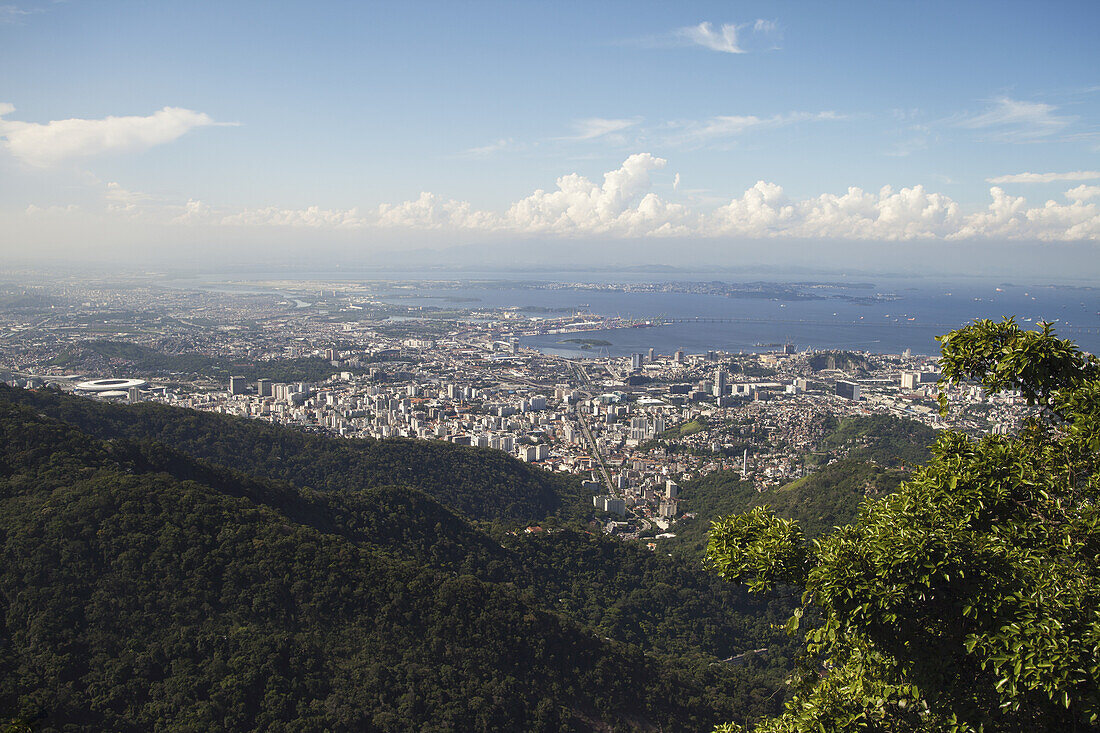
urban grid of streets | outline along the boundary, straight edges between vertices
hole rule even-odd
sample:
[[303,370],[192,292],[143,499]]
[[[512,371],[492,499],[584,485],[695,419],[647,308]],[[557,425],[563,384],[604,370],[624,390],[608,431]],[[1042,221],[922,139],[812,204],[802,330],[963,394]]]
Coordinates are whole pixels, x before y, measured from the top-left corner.
[[[829,417],[889,414],[974,433],[1015,431],[1028,411],[1018,394],[986,394],[976,386],[950,389],[948,417],[938,415],[935,359],[923,356],[838,352],[800,352],[788,345],[763,354],[655,352],[619,357],[564,358],[519,347],[520,335],[573,334],[644,325],[589,313],[529,315],[517,308],[409,307],[363,290],[283,282],[265,292],[246,288],[221,292],[126,281],[95,285],[76,280],[59,284],[5,286],[0,314],[0,379],[27,389],[52,385],[75,392],[95,378],[138,379],[145,383],[126,392],[84,392],[100,399],[158,402],[240,416],[349,437],[430,439],[501,450],[546,469],[580,475],[599,509],[608,514],[607,530],[631,537],[655,524],[664,532],[691,511],[677,496],[677,482],[721,469],[740,471],[759,487],[783,484],[807,473],[806,456],[816,450]],[[279,381],[263,378],[289,361],[327,367],[330,377]],[[249,367],[254,379],[230,379],[236,366]],[[135,357],[117,344],[145,346]],[[223,373],[204,374],[202,358]]]

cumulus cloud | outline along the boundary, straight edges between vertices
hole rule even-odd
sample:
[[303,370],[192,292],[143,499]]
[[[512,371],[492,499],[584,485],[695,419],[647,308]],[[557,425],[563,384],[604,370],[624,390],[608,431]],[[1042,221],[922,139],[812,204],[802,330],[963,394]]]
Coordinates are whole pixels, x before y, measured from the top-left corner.
[[675,36],[689,43],[722,53],[741,54],[756,50],[775,48],[778,40],[778,27],[774,21],[758,19],[752,23],[736,24],[723,24],[717,29],[709,22],[702,22],[697,25],[682,28],[675,30]]
[[687,233],[686,221],[687,213],[683,206],[666,202],[650,192],[651,183],[650,172],[665,167],[667,160],[646,153],[631,155],[619,169],[606,173],[602,186],[583,176],[574,174],[559,177],[556,191],[539,190],[512,205],[504,217],[507,227],[533,233],[572,234],[588,233],[597,234],[642,235]]
[[15,110],[11,104],[0,104],[0,136],[6,149],[15,157],[31,165],[42,167],[53,165],[65,159],[87,157],[109,153],[139,151],[175,140],[194,128],[228,123],[218,123],[205,114],[182,108],[166,107],[148,116],[111,116],[101,119],[78,119],[53,120],[44,124],[3,119]]
[[958,205],[945,195],[926,192],[921,185],[895,192],[888,185],[875,194],[853,186],[843,195],[827,194],[801,201],[791,201],[777,184],[759,181],[742,196],[713,212],[708,221],[708,233],[753,238],[776,237],[899,240],[942,237],[953,232],[961,222]]
[[777,183],[761,180],[735,198],[709,212],[696,212],[681,204],[664,200],[651,191],[653,173],[665,167],[666,161],[648,154],[631,155],[620,168],[605,174],[602,186],[577,173],[558,178],[556,191],[539,190],[513,204],[502,214],[475,211],[467,202],[441,200],[426,192],[414,201],[379,207],[380,220],[385,226],[435,229],[500,230],[521,234],[564,236],[692,236],[705,237],[837,239],[884,241],[954,240],[962,239],[1100,240],[1100,211],[1086,200],[1100,197],[1100,186],[1081,186],[1066,192],[1067,203],[1049,201],[1041,206],[1029,206],[1024,197],[1012,197],[996,186],[990,190],[991,204],[984,210],[968,213],[950,197],[918,185],[896,189],[888,185],[874,192],[852,187],[842,194],[826,193],[802,200],[791,199]]
[[1016,100],[1006,97],[993,100],[993,105],[983,113],[963,118],[955,123],[958,127],[981,130],[989,130],[992,139],[1002,142],[1032,142],[1053,136],[1061,132],[1078,119],[1073,116],[1055,114],[1058,108],[1049,104]]
[[368,221],[355,209],[327,209],[317,206],[312,206],[302,209],[285,208],[274,206],[231,210],[220,207],[214,207],[200,200],[190,199],[183,205],[159,204],[134,211],[128,208],[126,213],[134,213],[154,218],[168,214],[170,224],[193,226],[234,227],[279,227],[336,230],[364,228]]
[[248,209],[224,216],[220,220],[219,224],[231,226],[261,226],[339,229],[361,229],[366,223],[356,208],[346,210],[332,209],[324,209],[318,206],[311,206],[304,209],[288,209],[276,207],[267,207]]
[[[559,177],[553,190],[538,189],[499,212],[476,209],[471,203],[424,192],[412,200],[379,206],[374,210],[264,207],[233,210],[211,206],[197,199],[175,204],[123,188],[117,183],[108,184],[104,195],[108,212],[179,225],[305,228],[328,230],[398,229],[488,233],[569,238],[602,237],[713,237],[766,240],[772,238],[889,241],[951,240],[970,239],[1048,241],[1100,240],[1100,186],[1082,184],[1065,192],[1063,201],[1049,200],[1037,206],[994,185],[987,208],[968,212],[948,196],[917,185],[898,188],[885,186],[873,192],[852,186],[842,193],[824,193],[808,198],[792,198],[778,183],[760,180],[739,195],[708,211],[662,198],[653,191],[655,177],[665,175],[662,185],[678,189],[679,174],[662,174],[668,162],[649,153],[637,153],[596,181],[576,172]],[[31,214],[41,218],[57,212],[36,208]]]
[[114,213],[132,213],[136,214],[143,213],[143,206],[155,199],[151,195],[126,189],[116,182],[107,182],[104,198],[107,202],[108,211]]
[[210,224],[214,223],[214,216],[210,207],[201,201],[192,199],[186,202],[179,214],[170,220],[171,224],[193,225]]
[[1071,200],[1084,200],[1092,198],[1100,198],[1100,186],[1094,185],[1086,185],[1082,184],[1066,192],[1066,197]]
[[965,225],[948,237],[953,239],[976,238],[992,238],[1054,240],[1100,240],[1100,211],[1095,204],[1085,203],[1081,198],[1064,205],[1050,199],[1041,207],[1029,207],[1024,197],[1011,196],[1002,189],[995,186],[990,189],[992,201],[986,211],[977,213],[967,218]]
[[380,226],[387,227],[426,229],[471,229],[492,230],[500,227],[499,216],[486,212],[475,212],[469,202],[441,199],[430,192],[422,192],[417,200],[392,205],[385,204],[379,205],[377,222]]
[[1100,178],[1100,171],[1070,171],[1062,173],[1035,173],[1027,172],[1016,174],[1010,174],[986,179],[987,182],[995,184],[1020,183],[1046,183],[1062,181],[1072,181],[1091,180]]
[[619,169],[606,173],[601,185],[577,173],[560,177],[554,191],[538,190],[516,202],[503,214],[474,210],[469,202],[443,199],[425,191],[418,199],[396,204],[382,204],[378,210],[378,222],[381,226],[426,229],[454,229],[493,230],[560,235],[608,234],[621,235],[655,235],[691,232],[686,226],[687,213],[683,205],[667,203],[651,192],[651,172],[665,166],[667,161],[647,153],[631,155]]
[[347,210],[329,209],[313,206],[303,209],[290,209],[275,207],[247,208],[233,213],[223,214],[215,213],[206,205],[198,201],[189,201],[186,210],[177,220],[189,223],[204,223],[222,226],[249,226],[315,228],[324,229],[360,229],[367,223],[355,208]]
[[33,204],[26,206],[25,213],[31,217],[54,218],[62,216],[77,214],[81,212],[81,208],[75,204],[40,206]]

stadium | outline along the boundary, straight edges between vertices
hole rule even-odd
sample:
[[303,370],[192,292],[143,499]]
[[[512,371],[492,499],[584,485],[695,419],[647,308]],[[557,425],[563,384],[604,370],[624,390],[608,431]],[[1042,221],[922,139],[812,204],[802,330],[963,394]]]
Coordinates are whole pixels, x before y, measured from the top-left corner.
[[144,380],[140,379],[103,378],[81,382],[73,388],[76,393],[91,395],[106,398],[113,398],[126,397],[131,388],[142,388],[148,383]]

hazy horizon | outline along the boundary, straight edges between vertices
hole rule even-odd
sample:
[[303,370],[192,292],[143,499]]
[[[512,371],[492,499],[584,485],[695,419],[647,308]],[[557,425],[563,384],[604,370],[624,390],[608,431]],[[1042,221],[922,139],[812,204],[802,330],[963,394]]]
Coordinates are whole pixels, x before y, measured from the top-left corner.
[[1095,253],[1100,236],[1100,59],[1093,35],[1100,13],[1095,2],[820,6],[795,3],[559,6],[498,3],[327,4],[306,9],[257,3],[166,5],[122,1],[87,4],[25,0],[0,7],[0,65],[8,71],[0,98],[0,252],[9,266],[109,263],[140,268],[263,262],[273,265],[477,267],[661,265],[713,268],[786,268],[790,272],[889,272],[1007,277],[1015,273],[1071,283],[1099,277]]

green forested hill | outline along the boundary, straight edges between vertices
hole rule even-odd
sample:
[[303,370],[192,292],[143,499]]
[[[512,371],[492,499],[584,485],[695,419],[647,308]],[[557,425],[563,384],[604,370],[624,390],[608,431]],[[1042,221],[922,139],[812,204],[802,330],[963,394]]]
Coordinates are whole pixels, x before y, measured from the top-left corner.
[[317,357],[303,357],[263,361],[222,359],[194,352],[168,353],[136,343],[100,339],[84,341],[69,347],[49,361],[51,365],[70,370],[83,371],[100,369],[107,365],[148,376],[199,375],[225,380],[231,375],[240,375],[252,380],[263,377],[282,382],[299,381],[315,382],[323,380],[340,371],[346,371],[347,367],[333,367],[330,361]]
[[[219,466],[137,437],[104,440],[41,410],[98,417],[120,436],[128,415],[142,413],[101,404],[86,412],[58,396],[0,393],[0,598],[4,602],[0,640],[0,718],[21,716],[40,730],[428,730],[707,729],[714,721],[748,719],[777,709],[785,656],[752,660],[743,666],[719,665],[713,656],[771,645],[770,627],[783,611],[635,547],[571,532],[510,540],[504,548],[424,492],[396,485],[318,490]],[[229,419],[213,423],[231,443],[254,424]],[[31,395],[33,407],[8,400]],[[408,441],[410,451],[429,444]]]
[[758,491],[736,471],[717,471],[685,484],[680,488],[684,511],[695,514],[695,519],[678,523],[675,530],[678,536],[673,544],[686,558],[701,558],[705,549],[710,523],[718,517],[745,512],[757,506],[768,505],[780,516],[797,520],[808,538],[818,537],[853,520],[862,500],[893,492],[905,476],[905,468],[923,464],[930,455],[929,447],[935,438],[935,431],[919,422],[884,415],[843,419],[837,422],[821,441],[819,457],[834,460],[805,477],[780,487]]
[[18,390],[0,385],[0,399],[16,400],[48,415],[65,421],[100,439],[154,440],[197,459],[230,468],[246,467],[249,474],[286,481],[300,487],[318,490],[351,489],[397,485],[419,489],[468,518],[514,522],[539,521],[552,514],[578,514],[588,503],[575,479],[556,475],[514,460],[497,450],[460,447],[442,442],[401,439],[375,440],[348,440],[308,434],[290,428],[215,414],[146,403],[132,406],[108,405],[47,390],[36,391]]
[[784,668],[787,638],[774,629],[783,623],[790,607],[788,598],[751,596],[745,589],[723,582],[694,563],[689,565],[664,553],[654,553],[635,543],[573,531],[565,531],[538,538],[525,538],[509,545],[518,569],[515,583],[547,599],[548,603],[611,638],[636,644],[645,649],[675,653],[705,652],[723,658],[768,646],[774,653],[768,664],[775,672]]
[[821,442],[821,450],[828,452],[846,451],[849,457],[870,460],[883,465],[895,466],[923,464],[930,456],[929,448],[936,438],[936,431],[920,422],[888,415],[873,415],[848,418],[838,421]]

